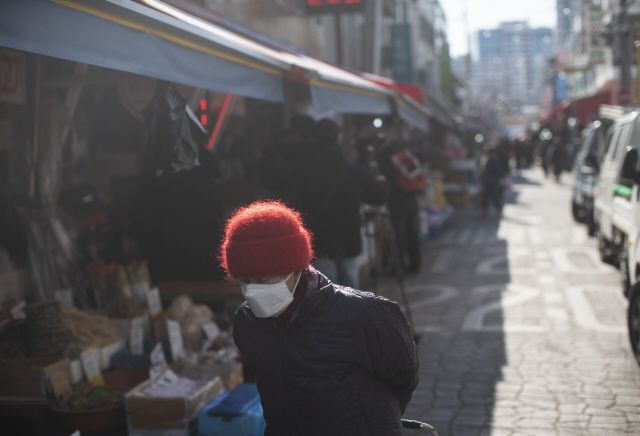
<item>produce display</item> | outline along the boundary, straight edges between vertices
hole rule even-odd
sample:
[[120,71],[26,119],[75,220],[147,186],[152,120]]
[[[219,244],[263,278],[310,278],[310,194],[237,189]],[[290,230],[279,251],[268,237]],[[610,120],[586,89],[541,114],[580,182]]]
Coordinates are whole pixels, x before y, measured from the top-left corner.
[[68,309],[61,309],[61,315],[62,321],[71,333],[73,342],[80,347],[86,347],[90,346],[101,347],[111,344],[119,339],[119,333],[117,329],[109,323],[106,316],[93,315],[80,311]]
[[120,296],[111,301],[108,308],[107,313],[110,318],[117,318],[119,319],[132,318],[144,315],[146,311],[146,307],[139,298],[135,297]]
[[124,396],[123,393],[115,391],[105,386],[95,386],[85,380],[76,385],[72,394],[58,400],[55,405],[60,409],[72,411],[78,411],[89,410],[112,406],[121,404]]

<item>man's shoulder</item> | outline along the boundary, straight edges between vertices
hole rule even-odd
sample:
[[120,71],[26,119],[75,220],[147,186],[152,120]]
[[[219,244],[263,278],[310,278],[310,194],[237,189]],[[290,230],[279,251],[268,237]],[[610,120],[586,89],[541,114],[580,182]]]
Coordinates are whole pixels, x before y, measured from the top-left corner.
[[339,299],[349,304],[358,305],[365,307],[372,305],[384,305],[392,302],[386,298],[380,295],[374,293],[336,285],[334,285],[334,291],[338,299]]

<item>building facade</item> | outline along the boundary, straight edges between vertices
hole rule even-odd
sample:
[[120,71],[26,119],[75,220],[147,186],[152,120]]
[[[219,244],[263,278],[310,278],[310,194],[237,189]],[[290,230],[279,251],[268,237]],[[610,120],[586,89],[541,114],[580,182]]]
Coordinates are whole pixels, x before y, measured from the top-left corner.
[[544,83],[544,69],[548,58],[553,55],[552,28],[530,28],[526,21],[502,23],[498,29],[487,29],[478,31],[475,36],[476,47],[474,51],[476,55],[473,65],[472,82],[472,96],[477,103],[493,105],[498,112],[508,114],[520,111],[523,106],[538,105]]

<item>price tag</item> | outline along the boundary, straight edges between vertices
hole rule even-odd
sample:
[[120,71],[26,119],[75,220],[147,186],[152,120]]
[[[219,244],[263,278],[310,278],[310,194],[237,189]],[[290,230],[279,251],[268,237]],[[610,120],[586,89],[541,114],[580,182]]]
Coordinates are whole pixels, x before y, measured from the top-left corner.
[[137,297],[141,299],[145,299],[145,295],[149,290],[149,284],[147,283],[133,283],[131,286],[132,294]]
[[15,320],[22,319],[26,319],[27,317],[24,309],[27,303],[23,300],[13,306],[10,310],[11,317]]
[[133,355],[142,355],[144,350],[144,331],[143,327],[139,326],[134,326],[133,323],[130,330],[129,341],[130,353]]
[[56,398],[64,397],[64,396],[72,394],[72,383],[71,377],[68,371],[60,371],[51,375],[48,381],[47,381],[50,388]]
[[161,383],[165,385],[170,385],[174,383],[178,380],[178,376],[170,369],[169,368],[162,376],[160,382]]
[[150,357],[151,365],[149,370],[151,382],[153,383],[162,376],[162,374],[167,366],[166,358],[162,347],[162,343],[158,342],[152,351]]
[[212,322],[208,322],[204,324],[203,323],[202,328],[203,330],[208,339],[212,341],[216,339],[219,335],[220,334],[220,330],[216,323]]
[[88,348],[80,354],[80,358],[85,374],[87,378],[93,385],[100,386],[104,385],[104,380],[100,368],[98,352],[97,350],[92,348]]
[[184,355],[184,347],[182,335],[179,322],[174,320],[167,320],[166,322],[173,361],[176,362]]
[[116,273],[119,284],[121,288],[122,294],[127,297],[132,297],[131,285],[129,281],[128,275],[126,270],[123,265],[118,265],[116,269]]
[[67,289],[62,289],[54,291],[55,298],[58,302],[62,308],[69,309],[74,309],[73,293],[71,288],[65,288]]
[[158,287],[156,287],[146,292],[146,296],[149,312],[152,317],[162,312],[162,308],[160,296]]
[[150,356],[150,360],[152,365],[161,365],[163,368],[167,366],[167,362],[162,345],[159,341],[151,352]]

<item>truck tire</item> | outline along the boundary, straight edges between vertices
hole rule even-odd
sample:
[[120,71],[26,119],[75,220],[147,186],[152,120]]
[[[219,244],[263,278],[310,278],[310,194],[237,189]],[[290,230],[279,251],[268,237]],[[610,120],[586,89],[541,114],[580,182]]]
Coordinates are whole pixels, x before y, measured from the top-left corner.
[[628,249],[625,245],[620,251],[619,260],[620,280],[621,280],[623,295],[627,298],[629,297],[630,289],[630,271],[628,261]]
[[628,333],[632,352],[638,364],[640,365],[640,286],[636,285],[632,289],[629,300],[629,304],[627,314],[627,319]]
[[590,236],[594,236],[597,230],[593,214],[593,210],[591,209],[587,209],[585,213],[585,219],[587,230],[587,234]]
[[610,264],[616,267],[619,267],[619,261],[617,261],[614,249],[613,248],[613,243],[609,242],[602,234],[601,232],[597,232],[598,246],[599,255],[601,260],[605,263]]
[[583,209],[574,201],[572,201],[571,207],[572,215],[573,219],[577,222],[582,223],[580,222],[584,222],[585,218],[585,213]]

